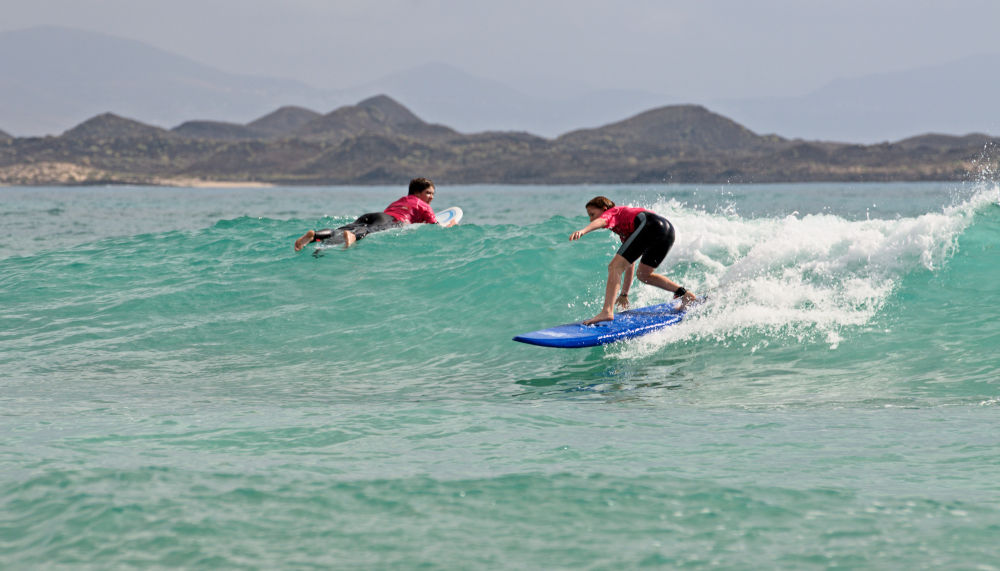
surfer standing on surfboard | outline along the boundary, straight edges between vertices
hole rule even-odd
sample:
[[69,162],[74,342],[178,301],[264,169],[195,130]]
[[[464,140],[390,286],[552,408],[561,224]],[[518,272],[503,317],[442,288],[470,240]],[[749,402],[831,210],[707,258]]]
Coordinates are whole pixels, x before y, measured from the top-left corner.
[[[438,223],[430,204],[435,194],[435,185],[430,179],[421,177],[410,180],[408,195],[400,198],[389,205],[384,211],[364,214],[351,223],[335,229],[309,230],[294,242],[294,251],[299,251],[308,243],[327,240],[336,236],[342,236],[345,249],[371,233],[396,227],[410,223]],[[446,226],[452,226],[458,220],[454,220]]]
[[[622,245],[609,264],[608,277],[603,308],[598,315],[582,322],[587,325],[614,319],[614,307],[616,303],[624,308],[628,307],[628,290],[633,280],[635,261],[641,257],[637,273],[640,281],[674,293],[675,298],[682,297],[685,303],[696,300],[696,295],[663,275],[653,272],[660,265],[674,243],[675,235],[673,226],[664,218],[646,209],[615,205],[611,200],[603,196],[597,196],[586,204],[586,210],[591,221],[586,227],[571,234],[569,240],[573,241],[592,231],[605,227],[621,236]],[[623,271],[626,279],[619,295]]]

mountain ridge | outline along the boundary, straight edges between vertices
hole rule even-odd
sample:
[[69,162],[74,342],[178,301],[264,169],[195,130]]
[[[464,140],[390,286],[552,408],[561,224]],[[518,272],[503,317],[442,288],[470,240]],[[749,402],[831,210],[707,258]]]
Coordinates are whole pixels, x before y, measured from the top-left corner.
[[134,120],[123,117],[110,112],[106,112],[96,116],[64,132],[61,137],[68,139],[93,140],[141,138],[155,136],[170,136],[169,131]]
[[458,136],[457,132],[447,127],[429,124],[420,119],[404,106],[384,94],[380,94],[366,99],[355,105],[341,107],[321,117],[306,123],[291,133],[292,136],[310,140],[321,140],[330,143],[338,143],[350,137],[368,133],[408,136],[416,138],[425,137],[440,139]]
[[[299,109],[283,134],[256,134],[245,124],[204,121],[186,122],[171,132],[111,113],[98,114],[57,137],[13,138],[0,143],[0,184],[163,184],[167,181],[291,184],[390,184],[419,174],[452,183],[570,184],[660,182],[748,182],[932,180],[965,180],[976,175],[976,169],[995,169],[998,139],[982,134],[959,136],[928,134],[890,144],[864,145],[788,139],[775,135],[760,135],[732,120],[698,105],[663,106],[596,128],[580,129],[551,140],[517,131],[462,134],[446,126],[428,123],[389,96],[380,95],[321,114]],[[195,136],[197,128],[233,131],[241,137]],[[251,123],[275,117],[276,110]]]
[[[550,139],[584,127],[595,127],[656,107],[692,102],[682,94],[651,92],[623,87],[612,89],[544,89],[537,82],[523,81],[512,86],[502,81],[485,78],[450,65],[436,62],[386,75],[365,85],[320,89],[299,80],[231,74],[135,40],[69,28],[47,27],[0,32],[0,127],[12,135],[28,136],[61,132],[107,109],[166,129],[196,118],[240,125],[284,105],[320,110],[334,109],[382,93],[393,96],[430,123],[444,125],[462,134],[489,131],[527,131]],[[836,79],[805,95],[739,99],[703,98],[698,102],[758,133],[779,133],[786,137],[849,142],[882,142],[928,133],[1000,132],[1000,118],[991,94],[1000,92],[1000,76],[989,72],[997,55],[983,55],[902,71]]]
[[124,116],[141,118],[143,122],[166,128],[194,117],[211,118],[218,121],[241,122],[247,117],[257,117],[284,104],[321,107],[343,104],[349,101],[341,94],[316,88],[295,80],[251,76],[229,73],[136,40],[60,26],[40,26],[0,33],[0,102],[0,125],[13,133],[56,133],[108,109]]

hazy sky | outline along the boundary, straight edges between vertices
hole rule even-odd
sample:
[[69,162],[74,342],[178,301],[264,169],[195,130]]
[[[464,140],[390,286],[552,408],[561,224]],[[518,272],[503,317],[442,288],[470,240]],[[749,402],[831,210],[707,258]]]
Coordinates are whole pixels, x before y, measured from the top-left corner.
[[387,74],[432,62],[448,63],[479,76],[517,85],[527,93],[539,93],[547,86],[640,89],[695,99],[804,94],[834,79],[942,63],[970,55],[1000,53],[996,29],[1000,21],[1000,0],[613,0],[501,0],[0,0],[0,32],[45,24],[67,26],[136,39],[226,71],[294,78],[326,89],[351,87]]

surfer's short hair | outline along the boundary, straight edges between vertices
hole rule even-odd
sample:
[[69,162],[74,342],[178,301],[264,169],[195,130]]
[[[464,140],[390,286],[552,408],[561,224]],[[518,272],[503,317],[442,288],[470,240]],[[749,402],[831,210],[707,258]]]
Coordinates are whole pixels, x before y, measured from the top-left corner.
[[612,208],[616,205],[609,198],[602,196],[598,196],[590,200],[586,205],[586,207],[593,207],[605,210]]
[[419,177],[411,180],[409,184],[409,189],[408,194],[413,195],[422,192],[428,188],[435,186],[431,179],[423,177]]

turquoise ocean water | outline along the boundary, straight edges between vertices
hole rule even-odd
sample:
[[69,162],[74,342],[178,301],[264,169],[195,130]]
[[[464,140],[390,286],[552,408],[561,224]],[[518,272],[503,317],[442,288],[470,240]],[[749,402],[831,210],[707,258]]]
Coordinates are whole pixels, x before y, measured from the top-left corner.
[[[0,568],[427,568],[476,569],[764,568],[999,569],[1000,552],[1000,189],[989,182],[962,184],[834,184],[718,186],[439,186],[434,208],[459,205],[467,215],[456,229],[419,225],[373,235],[349,250],[290,247],[303,230],[337,225],[398,198],[404,187],[226,189],[108,188],[0,188]],[[713,300],[681,325],[629,342],[582,350],[548,349],[513,343],[514,334],[595,315],[617,239],[601,231],[570,244],[568,234],[586,224],[583,203],[597,194],[654,209],[676,224],[679,239],[660,271]],[[642,305],[665,301],[669,295],[636,283],[634,300]]]

